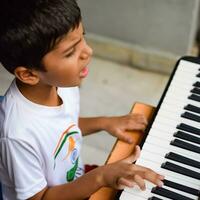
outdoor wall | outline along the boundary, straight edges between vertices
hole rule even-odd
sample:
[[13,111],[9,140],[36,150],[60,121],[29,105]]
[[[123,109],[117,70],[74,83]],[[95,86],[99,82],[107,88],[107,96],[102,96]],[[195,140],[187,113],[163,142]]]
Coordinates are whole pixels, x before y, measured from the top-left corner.
[[[103,40],[103,38],[109,42],[114,44],[118,41],[125,44],[126,48],[131,45],[143,51],[153,52],[153,55],[158,54],[169,57],[186,55],[190,53],[193,46],[198,25],[199,4],[199,0],[122,0],[79,0],[78,2],[82,10],[83,19],[87,32],[92,33],[92,41],[97,47]],[[140,63],[134,63],[133,58],[129,59],[128,63],[132,62],[140,67]],[[97,50],[101,57],[102,52]],[[97,36],[97,43],[95,40],[95,36]],[[113,48],[110,45],[107,49]],[[99,35],[101,39],[99,43]],[[144,64],[150,65],[148,62]],[[108,47],[107,43],[105,47]],[[114,55],[109,57],[115,57]],[[160,59],[158,63],[160,65]]]

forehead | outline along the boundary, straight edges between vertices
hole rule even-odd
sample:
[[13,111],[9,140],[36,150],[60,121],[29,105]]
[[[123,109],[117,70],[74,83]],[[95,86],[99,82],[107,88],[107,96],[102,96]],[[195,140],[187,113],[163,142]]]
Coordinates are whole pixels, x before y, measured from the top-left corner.
[[65,35],[58,43],[55,48],[55,50],[58,49],[56,50],[61,50],[61,51],[66,49],[66,48],[70,46],[82,37],[83,33],[83,26],[81,22],[78,27],[73,30],[72,30]]

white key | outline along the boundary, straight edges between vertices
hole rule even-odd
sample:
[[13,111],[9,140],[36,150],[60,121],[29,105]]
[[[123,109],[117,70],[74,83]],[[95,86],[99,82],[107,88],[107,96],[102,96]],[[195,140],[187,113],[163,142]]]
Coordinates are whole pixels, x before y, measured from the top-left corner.
[[[123,191],[120,197],[120,200],[146,200],[151,197],[153,196],[159,198],[161,198],[163,200],[170,200],[169,198],[163,197],[155,194],[149,193],[150,196],[148,198],[146,197],[142,197],[142,195],[138,196],[138,194],[136,197],[136,194],[125,191]],[[141,192],[143,192],[142,190]]]
[[138,195],[141,199],[141,197],[146,199],[151,197],[153,196],[163,199],[168,200],[168,198],[152,193],[151,190],[154,186],[155,188],[155,185],[147,181],[145,181],[146,189],[145,191],[141,191],[138,186],[133,187],[135,188],[129,188],[127,187],[123,190],[126,192],[132,194],[132,196],[135,196],[133,197],[137,196],[138,198]]
[[183,123],[196,128],[200,129],[200,123],[198,122],[197,122],[187,119],[176,116],[172,116],[174,115],[169,113],[168,117],[167,114],[167,112],[161,111],[160,111],[156,117],[154,121],[154,123],[161,123],[165,124],[169,126],[175,127],[180,124]]
[[[178,130],[174,130],[170,132],[166,130],[162,130],[162,131],[158,129],[153,127],[149,132],[148,135],[151,135],[159,138],[164,140],[171,141],[177,137],[174,137],[174,133],[178,132],[176,131]],[[197,143],[186,141],[188,140],[184,140],[187,142],[191,144],[197,145],[195,144]],[[191,136],[197,136],[195,135],[190,133],[186,133]],[[197,138],[199,138],[198,135]],[[197,146],[199,146],[198,144]]]
[[139,158],[136,163],[136,164],[144,166],[149,168],[155,171],[156,172],[161,174],[165,176],[166,179],[167,176],[171,176],[184,181],[184,180],[189,182],[188,183],[194,184],[195,185],[199,185],[199,180],[180,174],[174,172],[161,168],[159,164],[152,162],[148,160],[144,160],[143,158]]
[[161,139],[157,137],[151,136],[153,135],[148,135],[145,141],[145,145],[147,143],[160,147],[164,149],[168,149],[166,150],[179,153],[184,156],[185,155],[190,155],[191,158],[196,160],[199,161],[200,159],[200,154],[187,150],[174,146],[169,144],[169,142]]
[[173,104],[179,106],[179,105],[184,107],[185,106],[189,104],[193,105],[197,107],[200,107],[200,103],[196,101],[188,99],[181,98],[177,99],[177,98],[166,97],[166,95],[162,103],[165,102],[163,103],[169,104]]
[[[184,164],[181,163],[176,161],[170,160],[166,158],[164,158],[164,157],[157,154],[152,153],[146,150],[143,150],[141,156],[139,157],[146,159],[144,160],[149,160],[153,162],[158,163],[160,165],[165,162],[167,161],[177,165],[191,170],[196,172],[200,173],[200,169]],[[167,151],[166,153],[168,153]]]
[[120,200],[134,200],[132,199],[137,200],[145,200],[145,198],[138,196],[136,196],[128,192],[124,191],[123,191],[120,197]]
[[198,63],[194,63],[189,61],[184,60],[180,60],[178,67],[180,70],[180,71],[184,70],[188,70],[190,73],[190,70],[199,70],[200,66]]
[[[138,186],[136,186],[133,188],[127,188],[129,187],[125,188],[124,192],[125,191],[128,192],[134,195],[134,196],[137,195],[143,197],[148,197],[146,196],[150,197],[151,193],[153,197],[154,193],[151,192],[152,188],[156,186],[150,182],[146,181],[145,180],[146,189],[145,191],[141,191]],[[165,186],[161,187],[171,191],[184,196],[187,197],[194,199],[197,197],[193,195],[179,190],[172,188],[166,187],[168,186]],[[158,195],[161,197],[164,197],[162,196]]]
[[[146,143],[143,146],[141,154],[142,156],[143,152],[144,151],[148,151],[153,154],[152,155],[150,158],[154,156],[154,155],[158,155],[164,158],[166,154],[166,153],[173,152],[177,153],[177,154],[181,155],[179,152],[171,151],[168,150],[164,148],[158,147],[154,145]],[[199,187],[199,183],[198,185],[196,185],[192,183],[191,183],[188,185],[187,181],[186,183],[185,180],[182,180],[183,184],[187,185],[188,186],[190,186],[196,189],[200,189]],[[182,156],[184,156],[190,158],[189,156],[185,155]],[[176,180],[175,182],[177,182]]]

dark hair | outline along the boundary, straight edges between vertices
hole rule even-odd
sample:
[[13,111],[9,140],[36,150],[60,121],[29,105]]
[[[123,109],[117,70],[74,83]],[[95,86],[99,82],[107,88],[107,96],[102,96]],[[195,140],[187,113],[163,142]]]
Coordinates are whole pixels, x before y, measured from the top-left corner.
[[17,66],[24,66],[28,68],[32,68],[45,71],[45,70],[41,62],[44,55],[53,49],[53,48],[62,38],[65,35],[71,30],[75,29],[79,24],[81,20],[81,13],[79,8],[75,0],[4,0],[0,7],[0,61],[9,72],[13,73]]

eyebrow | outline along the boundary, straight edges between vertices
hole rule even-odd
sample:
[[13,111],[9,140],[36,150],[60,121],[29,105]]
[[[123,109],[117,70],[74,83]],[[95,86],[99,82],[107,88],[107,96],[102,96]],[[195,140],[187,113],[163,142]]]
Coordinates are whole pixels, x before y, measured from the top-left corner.
[[62,54],[64,54],[70,50],[70,49],[74,47],[79,43],[81,42],[82,38],[81,38],[73,44],[62,52]]

